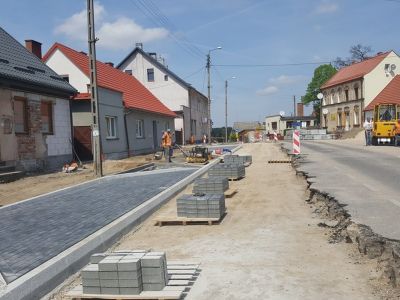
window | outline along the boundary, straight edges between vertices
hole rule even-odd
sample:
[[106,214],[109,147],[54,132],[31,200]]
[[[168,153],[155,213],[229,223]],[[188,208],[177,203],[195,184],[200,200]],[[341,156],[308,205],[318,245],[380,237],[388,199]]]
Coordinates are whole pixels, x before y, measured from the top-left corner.
[[355,99],[359,99],[359,88],[357,84],[354,88],[355,95]]
[[132,75],[132,70],[131,69],[127,69],[126,71],[125,69],[125,73],[129,75]]
[[107,134],[106,138],[109,139],[116,139],[117,137],[117,118],[113,116],[106,116],[105,118],[106,120]]
[[154,82],[154,69],[152,68],[148,69],[147,70],[147,78],[148,82]]
[[14,121],[15,133],[27,133],[28,129],[28,121],[27,106],[27,102],[26,98],[19,97],[15,97],[14,100]]
[[164,130],[167,131],[169,128],[170,130],[170,125],[169,121],[166,121],[165,124]]
[[61,75],[62,79],[66,81],[67,82],[69,82],[69,75]]
[[341,100],[342,90],[340,87],[337,94],[337,103],[340,103]]
[[164,81],[168,81],[169,78],[168,75],[164,75]]
[[191,120],[191,134],[196,135],[197,133],[197,131],[196,120],[192,119]]
[[144,138],[144,120],[136,120],[136,137],[139,138]]
[[41,104],[41,119],[42,123],[41,128],[42,133],[49,134],[53,134],[53,106],[52,102],[46,101],[42,101]]
[[349,101],[349,91],[347,88],[345,91],[345,101]]
[[277,130],[277,122],[273,122],[271,123],[272,127],[272,130]]

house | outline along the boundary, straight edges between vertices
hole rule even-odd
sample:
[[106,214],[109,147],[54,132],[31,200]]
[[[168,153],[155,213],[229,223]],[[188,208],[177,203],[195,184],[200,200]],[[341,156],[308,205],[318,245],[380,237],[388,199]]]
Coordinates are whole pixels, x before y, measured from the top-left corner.
[[279,115],[270,115],[272,116],[267,116],[265,120],[266,128],[267,133],[272,133],[276,132],[278,134],[283,136],[286,129],[298,128],[305,129],[311,128],[315,126],[317,119],[315,116],[287,116],[287,117]]
[[372,117],[371,112],[366,112],[365,117],[362,112],[383,89],[400,71],[400,57],[393,51],[389,51],[384,53],[379,53],[375,56],[361,62],[350,65],[341,69],[331,78],[321,86],[321,91],[323,95],[321,110],[321,123],[328,131],[343,130],[347,131],[354,128],[358,128],[362,126],[363,120],[366,116]]
[[248,122],[234,122],[233,126],[233,130],[235,130],[238,134],[239,141],[246,142],[251,142],[249,143],[257,142],[262,140],[264,134],[265,128],[263,124],[257,121],[253,121]]
[[72,161],[72,142],[70,104],[70,97],[76,93],[75,89],[41,61],[41,44],[33,40],[26,40],[26,48],[0,27],[0,165],[14,167],[22,171],[33,171],[45,169],[61,168],[66,162]]
[[[172,127],[176,114],[169,109],[162,103],[134,77],[117,69],[110,63],[104,63],[96,61],[97,75],[101,140],[103,157],[107,159],[117,159],[126,157],[133,154],[147,153],[156,151],[160,146],[162,131]],[[91,111],[90,94],[89,59],[87,53],[79,52],[59,43],[55,43],[48,51],[43,58],[44,62],[64,78],[80,92],[73,99],[72,107],[73,127],[77,153],[84,159],[91,159],[91,123],[92,118]]]
[[149,89],[163,104],[176,113],[179,117],[175,119],[175,126],[176,140],[178,144],[183,144],[194,138],[195,141],[201,141],[204,134],[208,135],[207,127],[208,113],[208,98],[198,91],[169,69],[166,65],[164,60],[157,57],[156,53],[146,53],[142,48],[142,44],[137,44],[137,47],[117,65],[117,68],[133,76]]
[[[369,105],[365,107],[364,111],[368,112],[373,115],[373,112],[375,105],[382,104],[395,104],[398,106],[397,115],[393,115],[393,114],[397,113],[393,111],[391,112],[389,111],[392,116],[399,120],[400,120],[400,75],[396,75],[380,93],[371,101]],[[374,116],[375,120],[377,116]],[[382,112],[383,114],[386,112]]]

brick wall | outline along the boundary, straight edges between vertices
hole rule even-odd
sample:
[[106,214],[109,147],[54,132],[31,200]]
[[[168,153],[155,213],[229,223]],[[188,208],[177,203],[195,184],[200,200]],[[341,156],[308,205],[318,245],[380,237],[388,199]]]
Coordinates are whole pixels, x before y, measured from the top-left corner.
[[36,139],[37,134],[41,132],[41,119],[40,102],[33,100],[28,99],[27,103],[28,109],[28,132],[25,134],[18,134],[17,136],[18,154],[19,160],[32,159],[36,158],[37,149],[36,149],[38,145]]

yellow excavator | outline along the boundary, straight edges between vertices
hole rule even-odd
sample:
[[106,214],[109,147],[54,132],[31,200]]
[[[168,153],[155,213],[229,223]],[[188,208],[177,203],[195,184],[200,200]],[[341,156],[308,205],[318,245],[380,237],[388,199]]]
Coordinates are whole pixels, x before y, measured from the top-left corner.
[[385,144],[394,144],[395,140],[395,134],[393,130],[397,122],[400,118],[400,105],[396,104],[379,104],[374,107],[373,129],[372,134],[372,145]]

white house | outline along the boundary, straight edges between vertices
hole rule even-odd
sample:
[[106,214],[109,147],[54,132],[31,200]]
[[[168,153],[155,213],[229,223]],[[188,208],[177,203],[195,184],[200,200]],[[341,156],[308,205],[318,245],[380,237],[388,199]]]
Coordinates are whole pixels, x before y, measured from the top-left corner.
[[[321,110],[321,122],[322,126],[327,128],[328,131],[343,130],[347,131],[353,128],[361,127],[363,122],[363,111],[371,102],[387,85],[400,71],[400,57],[393,51],[389,51],[384,53],[379,53],[375,56],[361,62],[350,65],[341,69],[325,83],[320,88],[323,95]],[[364,117],[372,117],[372,112],[366,112]]]
[[174,73],[166,66],[164,61],[157,56],[156,53],[147,53],[142,49],[141,44],[137,44],[137,47],[125,58],[116,67],[133,76],[149,89],[163,104],[176,113],[179,117],[175,119],[175,130],[177,143],[183,144],[191,140],[192,136],[197,141],[201,140],[203,135],[207,133],[208,99],[201,93]]

